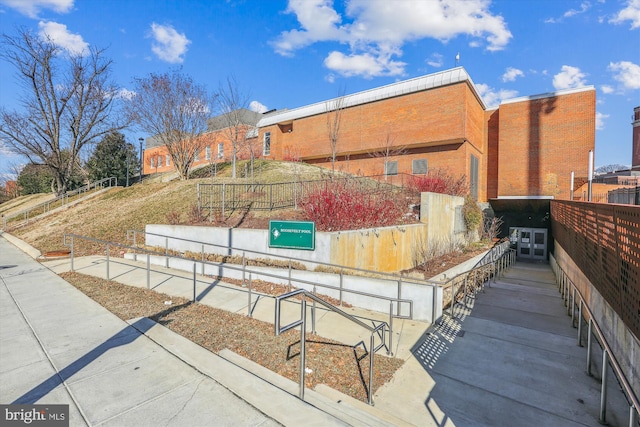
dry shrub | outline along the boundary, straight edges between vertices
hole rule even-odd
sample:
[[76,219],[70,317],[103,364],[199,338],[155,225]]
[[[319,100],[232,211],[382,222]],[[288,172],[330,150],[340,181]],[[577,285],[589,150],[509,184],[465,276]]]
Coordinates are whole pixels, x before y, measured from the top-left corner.
[[180,214],[179,212],[174,210],[175,211],[171,211],[166,214],[167,223],[171,225],[176,225],[180,224]]
[[456,178],[445,169],[434,168],[429,170],[427,174],[423,176],[411,176],[407,184],[408,189],[414,193],[431,192],[435,193],[446,194],[463,197],[469,193],[469,186],[465,175]]
[[392,191],[368,191],[364,189],[354,180],[341,180],[327,181],[323,187],[313,189],[306,194],[299,205],[307,218],[315,222],[318,230],[323,231],[348,230],[386,226],[396,224],[404,212],[403,204]]

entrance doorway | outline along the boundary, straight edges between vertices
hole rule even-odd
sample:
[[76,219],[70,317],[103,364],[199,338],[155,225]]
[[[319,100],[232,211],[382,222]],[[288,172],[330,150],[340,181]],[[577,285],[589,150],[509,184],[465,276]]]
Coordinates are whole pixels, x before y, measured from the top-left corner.
[[515,244],[517,249],[517,257],[522,259],[537,260],[547,260],[547,229],[510,227],[510,236],[512,244]]

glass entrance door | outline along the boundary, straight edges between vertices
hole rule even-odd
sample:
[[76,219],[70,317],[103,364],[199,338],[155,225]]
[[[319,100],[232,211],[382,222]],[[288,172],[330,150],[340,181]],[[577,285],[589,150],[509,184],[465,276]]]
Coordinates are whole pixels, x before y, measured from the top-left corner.
[[539,260],[546,260],[547,256],[547,229],[515,228],[509,233],[513,236],[517,236],[517,257],[524,259]]

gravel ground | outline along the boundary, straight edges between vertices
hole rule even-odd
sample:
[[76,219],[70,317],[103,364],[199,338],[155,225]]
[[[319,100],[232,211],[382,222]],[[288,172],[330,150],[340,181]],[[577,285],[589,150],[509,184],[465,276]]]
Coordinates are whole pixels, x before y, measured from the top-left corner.
[[[293,330],[276,337],[273,330],[273,325],[240,315],[150,290],[124,285],[119,283],[77,273],[62,273],[62,277],[81,291],[124,320],[140,317],[148,317],[207,349],[215,353],[227,348],[297,383],[299,378],[299,331]],[[315,335],[307,334],[307,367],[313,372],[306,374],[306,387],[311,388],[322,383],[362,401],[367,399],[369,371],[369,359],[361,347],[357,348]],[[403,360],[375,354],[374,391],[390,380],[394,374],[403,365]],[[169,299],[173,302],[170,307],[165,304]]]

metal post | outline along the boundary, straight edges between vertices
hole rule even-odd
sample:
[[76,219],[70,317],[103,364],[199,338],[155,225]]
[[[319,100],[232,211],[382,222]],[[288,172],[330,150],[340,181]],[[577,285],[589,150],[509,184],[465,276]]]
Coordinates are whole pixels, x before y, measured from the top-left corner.
[[249,276],[248,289],[248,317],[252,317],[251,307],[252,303],[252,276],[250,272]]
[[196,275],[196,270],[197,264],[195,261],[193,264],[193,298],[192,302],[194,302],[195,303],[197,299],[196,294],[196,286],[197,282]]
[[202,244],[201,247],[201,252],[202,270],[202,274],[204,277],[205,273],[205,261],[204,248],[204,244]]
[[70,264],[71,270],[73,273],[74,269],[74,238],[75,237],[71,236],[71,247],[70,260]]
[[579,303],[578,322],[578,326],[577,324],[578,332],[578,340],[577,345],[581,347],[582,347],[582,342],[581,338],[582,332],[582,318],[583,302],[581,298]]
[[390,305],[389,326],[389,347],[387,353],[387,355],[393,355],[392,349],[393,341],[393,302],[394,301],[390,300]]
[[601,395],[600,413],[599,422],[602,424],[606,424],[606,416],[607,394],[607,386],[608,364],[608,354],[606,349],[603,349],[602,364],[602,372]]
[[106,280],[110,280],[109,263],[110,265],[110,246],[108,243],[106,246]]
[[222,215],[224,218],[225,214],[225,196],[226,184],[224,183],[222,183]]
[[588,201],[591,202],[592,200],[592,192],[593,172],[593,167],[594,163],[593,162],[594,159],[593,154],[594,156],[593,150],[589,151],[588,163],[589,161],[588,168]]
[[636,427],[636,409],[634,405],[632,405],[630,406],[629,417],[629,427]]
[[575,322],[575,305],[576,293],[577,291],[575,285],[573,289],[572,300],[571,312],[572,324],[572,328]]
[[291,278],[292,274],[292,264],[291,259],[289,259],[288,276],[288,292],[291,292],[292,286]]
[[[312,334],[316,335],[316,303],[315,299],[313,299],[311,312],[312,324]],[[317,297],[316,291],[316,287],[314,284],[313,291],[313,295]]]
[[165,267],[168,268],[169,266],[168,246],[168,237],[165,237]]
[[147,253],[146,267],[147,269],[147,289],[150,289],[150,255],[151,254]]
[[591,370],[592,344],[592,324],[593,322],[591,318],[589,318],[588,325],[587,349],[587,375],[592,376]]
[[305,351],[306,343],[306,301],[303,295],[301,303],[301,315],[302,321],[301,328],[300,351],[300,387],[299,396],[301,400],[304,400],[305,378],[305,373],[306,355]]
[[370,343],[369,354],[370,358],[369,369],[369,383],[368,404],[373,406],[373,382],[374,360],[374,333],[372,332],[370,339]]
[[339,293],[339,298],[340,306],[344,305],[343,304],[343,270],[342,268],[340,272]]

